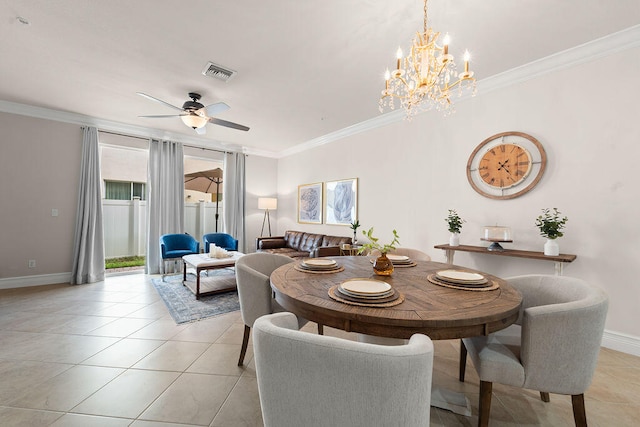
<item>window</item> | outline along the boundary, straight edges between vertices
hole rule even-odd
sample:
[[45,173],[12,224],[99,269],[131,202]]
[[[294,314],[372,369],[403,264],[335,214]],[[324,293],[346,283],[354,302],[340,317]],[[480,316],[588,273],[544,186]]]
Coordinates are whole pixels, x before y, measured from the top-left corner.
[[116,200],[131,200],[135,197],[141,200],[146,200],[146,187],[145,183],[135,182],[113,181],[105,180],[105,199]]

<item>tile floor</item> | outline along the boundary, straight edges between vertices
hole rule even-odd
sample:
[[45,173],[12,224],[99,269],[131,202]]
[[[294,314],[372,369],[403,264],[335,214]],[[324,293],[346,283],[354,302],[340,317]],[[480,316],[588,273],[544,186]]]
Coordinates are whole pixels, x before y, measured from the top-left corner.
[[[135,274],[108,277],[104,282],[81,286],[55,285],[0,291],[0,426],[87,426],[108,427],[131,426],[140,427],[163,426],[262,426],[261,415],[251,346],[244,367],[236,367],[242,337],[243,325],[238,312],[189,324],[176,325],[152,285],[150,276]],[[587,416],[591,426],[632,426],[640,424],[640,358],[603,348],[593,383],[586,395]],[[538,393],[495,384],[491,420],[491,426],[573,426],[570,398],[553,394],[549,404],[541,403]],[[458,341],[437,341],[435,345],[434,384],[465,393],[471,399],[473,416],[467,417],[432,408],[431,426],[474,426],[477,422],[478,379],[472,366],[467,368],[467,381],[460,384],[457,379]],[[352,339],[352,335],[325,327],[326,333]],[[315,333],[315,324],[306,327]]]

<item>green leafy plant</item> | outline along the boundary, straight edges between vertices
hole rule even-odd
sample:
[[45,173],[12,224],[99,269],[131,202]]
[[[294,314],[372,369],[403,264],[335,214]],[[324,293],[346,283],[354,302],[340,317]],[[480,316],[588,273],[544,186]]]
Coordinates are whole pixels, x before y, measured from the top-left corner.
[[566,216],[561,216],[561,212],[556,208],[551,209],[547,208],[542,209],[542,214],[536,218],[535,225],[540,229],[540,235],[549,239],[555,239],[564,235],[561,230],[564,228],[568,220]]
[[361,253],[365,251],[377,250],[382,253],[386,253],[392,250],[396,249],[396,245],[399,245],[399,236],[396,230],[393,230],[393,235],[394,237],[390,244],[384,244],[379,243],[379,238],[374,237],[373,234],[374,228],[372,227],[368,230],[363,230],[363,235],[365,235],[370,242],[363,244],[358,253]]
[[447,218],[444,219],[448,224],[448,231],[452,233],[460,233],[462,225],[465,221],[457,214],[456,210],[449,209]]
[[353,244],[357,244],[357,230],[360,226],[359,220],[356,219],[355,221],[350,224],[350,227],[353,231],[353,237],[352,242]]

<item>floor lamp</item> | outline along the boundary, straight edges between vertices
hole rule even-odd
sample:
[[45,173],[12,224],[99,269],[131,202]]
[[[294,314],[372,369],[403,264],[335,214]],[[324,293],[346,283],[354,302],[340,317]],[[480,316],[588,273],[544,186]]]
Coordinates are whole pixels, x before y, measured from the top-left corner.
[[269,237],[272,237],[271,232],[269,210],[277,210],[277,198],[258,198],[258,208],[266,211],[264,215],[261,233],[261,238],[264,232],[265,220],[267,221],[268,225]]

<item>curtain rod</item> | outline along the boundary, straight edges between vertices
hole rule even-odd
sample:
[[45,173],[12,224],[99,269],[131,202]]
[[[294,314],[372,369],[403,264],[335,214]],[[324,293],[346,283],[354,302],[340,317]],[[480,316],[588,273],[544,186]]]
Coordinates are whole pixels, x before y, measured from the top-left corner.
[[[131,138],[139,139],[147,141],[151,139],[158,139],[156,138],[146,137],[142,137],[131,135],[116,132],[98,129],[99,132],[109,134]],[[227,154],[229,152],[227,151],[203,147],[189,145],[182,143],[184,147],[199,149]]]

